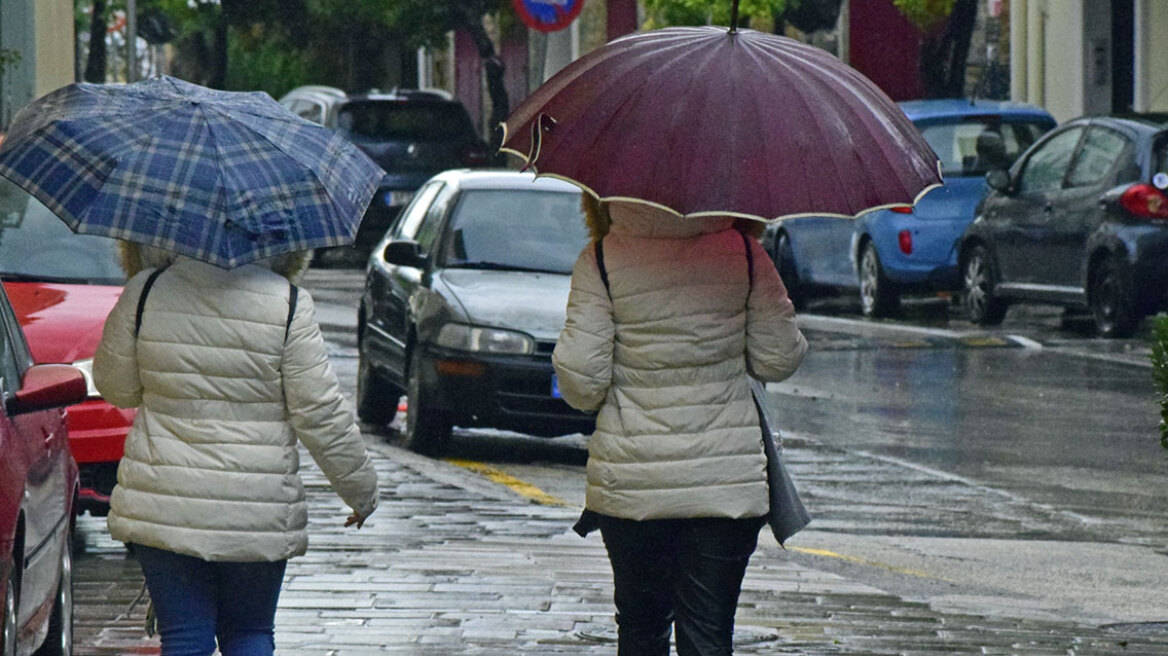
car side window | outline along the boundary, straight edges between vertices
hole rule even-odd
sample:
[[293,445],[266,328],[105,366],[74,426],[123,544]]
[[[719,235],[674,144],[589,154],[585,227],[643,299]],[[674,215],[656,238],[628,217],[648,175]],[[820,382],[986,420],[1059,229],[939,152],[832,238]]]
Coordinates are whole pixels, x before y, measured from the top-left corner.
[[1020,193],[1048,191],[1061,188],[1069,166],[1083,132],[1083,127],[1074,127],[1052,137],[1030,155],[1022,169],[1018,186]]
[[441,190],[430,205],[422,222],[415,240],[419,245],[422,254],[429,254],[437,239],[443,220],[455,195],[453,188],[446,187]]
[[1115,168],[1118,161],[1124,154],[1130,141],[1120,133],[1104,127],[1094,126],[1088,130],[1067,178],[1068,187],[1094,186],[1100,184]]
[[433,182],[424,186],[417,194],[410,204],[404,209],[401,217],[398,222],[395,234],[396,239],[416,240],[419,229],[434,198],[444,185],[440,182]]

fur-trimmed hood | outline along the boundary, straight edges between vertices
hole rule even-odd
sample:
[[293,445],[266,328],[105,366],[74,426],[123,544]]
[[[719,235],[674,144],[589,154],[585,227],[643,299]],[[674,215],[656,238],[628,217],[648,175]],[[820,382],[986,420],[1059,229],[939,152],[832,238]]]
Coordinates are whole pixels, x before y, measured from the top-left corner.
[[[186,257],[175,252],[130,241],[120,240],[119,245],[120,264],[128,279],[145,269],[156,268],[169,265]],[[295,283],[307,271],[311,257],[311,251],[297,251],[280,254],[250,263],[269,269]]]

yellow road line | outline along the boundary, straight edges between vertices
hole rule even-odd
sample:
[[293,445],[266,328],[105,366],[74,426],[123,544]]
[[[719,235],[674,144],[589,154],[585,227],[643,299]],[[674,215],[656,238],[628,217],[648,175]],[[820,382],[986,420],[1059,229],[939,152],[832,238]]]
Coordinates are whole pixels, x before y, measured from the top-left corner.
[[537,487],[491,466],[479,462],[455,459],[446,459],[445,461],[481,475],[495,483],[503,485],[520,495],[543,505],[560,506],[572,506],[568,502],[545,492]]
[[898,567],[861,558],[837,553],[829,550],[788,546],[788,550],[811,555],[838,559],[846,562],[879,568],[894,572],[921,578],[925,578],[954,583],[955,581],[922,571]]

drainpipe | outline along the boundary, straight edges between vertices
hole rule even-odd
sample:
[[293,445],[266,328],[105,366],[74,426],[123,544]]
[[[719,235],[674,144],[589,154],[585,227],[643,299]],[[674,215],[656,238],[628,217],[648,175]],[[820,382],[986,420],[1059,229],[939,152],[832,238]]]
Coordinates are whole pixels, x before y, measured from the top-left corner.
[[1015,101],[1024,102],[1028,101],[1028,29],[1028,0],[1012,0],[1009,5],[1010,37],[1010,98]]
[[1027,98],[1029,102],[1045,107],[1045,79],[1046,75],[1045,54],[1046,45],[1045,40],[1046,4],[1044,0],[1030,0],[1027,4],[1027,24],[1029,35],[1027,41]]

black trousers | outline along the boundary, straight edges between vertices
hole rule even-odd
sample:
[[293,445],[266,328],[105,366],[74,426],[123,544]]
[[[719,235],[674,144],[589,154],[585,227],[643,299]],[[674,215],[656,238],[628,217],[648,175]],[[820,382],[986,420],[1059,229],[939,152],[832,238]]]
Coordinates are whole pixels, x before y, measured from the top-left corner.
[[735,612],[746,566],[757,545],[758,534],[765,518],[728,519],[706,518],[635,521],[600,515],[597,519],[613,570],[618,631],[618,656],[665,656],[669,655],[671,630],[676,626],[676,643],[678,656],[720,656],[732,654],[732,640]]

